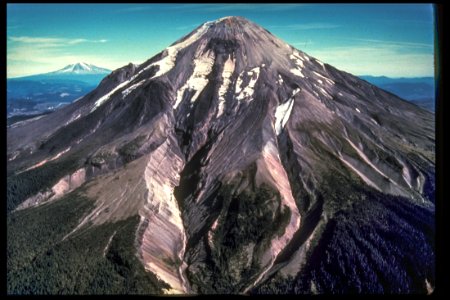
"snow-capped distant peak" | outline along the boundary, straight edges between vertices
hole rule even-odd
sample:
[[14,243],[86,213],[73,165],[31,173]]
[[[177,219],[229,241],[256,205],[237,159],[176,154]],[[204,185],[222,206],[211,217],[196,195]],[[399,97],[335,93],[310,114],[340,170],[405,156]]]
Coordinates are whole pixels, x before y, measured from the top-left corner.
[[84,67],[86,69],[91,70],[91,69],[90,65],[83,62],[79,64]]
[[106,74],[111,72],[110,70],[92,65],[84,62],[76,62],[78,63],[68,65],[65,67],[57,71],[51,73],[56,74]]

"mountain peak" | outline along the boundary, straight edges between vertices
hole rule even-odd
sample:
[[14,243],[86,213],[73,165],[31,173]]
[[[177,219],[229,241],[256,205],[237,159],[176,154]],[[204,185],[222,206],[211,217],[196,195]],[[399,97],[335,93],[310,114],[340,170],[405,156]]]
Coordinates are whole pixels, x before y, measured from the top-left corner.
[[251,35],[252,31],[254,33],[261,33],[264,29],[258,25],[242,17],[236,16],[228,16],[216,20],[204,23],[201,27],[206,27],[213,37],[221,38],[225,39],[244,38],[244,32]]
[[54,72],[51,72],[51,74],[106,74],[111,72],[111,71],[105,68],[95,66],[95,65],[84,62],[75,62],[77,63],[70,64],[61,69]]
[[291,65],[289,57],[293,51],[292,47],[260,26],[242,17],[234,16],[230,16],[204,23],[165,49],[163,55],[168,54],[161,62],[164,64],[154,63],[161,67],[157,75],[158,76],[173,68],[176,58],[187,57],[193,54],[195,58],[203,57],[205,53],[214,54],[214,56],[231,56],[239,61],[235,70],[240,72],[244,69],[248,70],[264,64],[270,64],[276,68]]
[[220,18],[213,22],[217,24],[220,23],[224,23],[228,25],[238,25],[251,23],[248,19],[238,16],[225,16],[227,17]]
[[74,66],[85,69],[89,70],[90,69],[92,65],[89,64],[84,62],[78,62],[74,64]]
[[80,71],[90,71],[92,70],[91,65],[88,64],[83,62],[77,62],[77,63],[67,66],[70,68],[71,66],[71,70],[75,72]]
[[223,17],[216,20],[215,22],[230,21],[237,21],[241,20],[249,22],[250,21],[245,18],[240,16],[225,16],[227,17]]

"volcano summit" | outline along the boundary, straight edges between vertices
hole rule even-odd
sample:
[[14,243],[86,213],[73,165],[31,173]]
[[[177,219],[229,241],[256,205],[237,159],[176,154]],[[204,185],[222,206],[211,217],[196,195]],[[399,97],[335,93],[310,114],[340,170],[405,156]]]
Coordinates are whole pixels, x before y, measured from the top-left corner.
[[[8,287],[9,293],[170,293],[202,294],[207,293],[428,293],[434,287],[434,208],[435,156],[434,115],[369,83],[320,61],[287,44],[256,24],[239,17],[227,17],[202,25],[141,65],[130,64],[114,71],[103,80],[96,89],[78,101],[49,115],[15,124],[8,129]],[[41,238],[37,239],[26,229],[40,227]],[[81,253],[89,253],[87,261],[79,262]]]

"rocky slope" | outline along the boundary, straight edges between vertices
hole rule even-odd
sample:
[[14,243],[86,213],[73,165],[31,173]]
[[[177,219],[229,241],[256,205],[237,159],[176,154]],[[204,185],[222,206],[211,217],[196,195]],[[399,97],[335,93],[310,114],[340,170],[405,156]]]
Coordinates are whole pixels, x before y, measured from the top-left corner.
[[[64,239],[70,239],[78,230],[118,221],[138,215],[140,220],[135,239],[136,252],[145,268],[170,285],[168,292],[181,293],[316,292],[349,292],[353,286],[349,276],[380,283],[381,291],[396,291],[402,280],[411,280],[410,288],[405,292],[426,291],[425,281],[434,283],[433,241],[428,237],[435,231],[432,221],[421,227],[411,221],[418,215],[434,215],[434,115],[370,84],[320,61],[292,47],[257,25],[241,17],[227,17],[202,25],[141,65],[128,65],[111,73],[96,89],[78,101],[49,115],[15,124],[8,129],[8,207],[10,211],[56,201],[55,194],[72,192],[73,175],[77,178],[74,189],[83,183],[82,192],[96,205]],[[427,258],[402,248],[403,253],[377,252],[388,270],[391,262],[402,258],[423,263],[419,273],[402,263],[398,266],[406,279],[389,278],[394,281],[391,290],[384,279],[323,271],[320,276],[334,278],[334,283],[318,285],[309,259],[334,261],[348,268],[355,264],[335,251],[324,252],[324,246],[341,233],[329,228],[344,216],[350,227],[362,224],[368,228],[378,228],[374,215],[364,213],[363,221],[357,218],[358,210],[370,210],[376,205],[378,218],[408,213],[412,218],[402,218],[402,231],[383,226],[384,239],[416,237],[428,247]],[[28,183],[35,174],[43,174],[23,191],[20,182]],[[382,273],[366,262],[362,272]],[[380,292],[366,284],[358,292]],[[349,245],[360,237],[345,236]],[[356,248],[356,252],[369,257],[370,253]],[[290,287],[280,291],[281,283],[289,283]],[[368,239],[363,233],[361,243]]]

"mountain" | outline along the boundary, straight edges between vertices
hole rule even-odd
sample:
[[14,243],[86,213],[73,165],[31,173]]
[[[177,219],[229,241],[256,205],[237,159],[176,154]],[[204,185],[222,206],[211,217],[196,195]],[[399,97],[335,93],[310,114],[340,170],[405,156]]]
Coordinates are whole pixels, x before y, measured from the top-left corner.
[[378,77],[374,76],[359,76],[363,79],[369,82],[404,99],[408,100],[430,111],[435,112],[435,82],[433,77],[402,78],[391,78],[383,76]]
[[54,110],[64,105],[66,105],[92,91],[105,76],[111,72],[110,70],[85,63],[75,63],[67,66],[57,71],[29,76],[7,79],[7,112],[9,117],[39,114]]
[[78,62],[78,63],[68,65],[62,69],[58,70],[54,72],[47,73],[47,75],[56,76],[56,75],[73,73],[74,74],[107,74],[111,72],[111,70],[95,66],[94,65],[82,62]]
[[16,78],[9,79],[14,81],[21,80],[31,80],[35,81],[46,80],[53,80],[57,81],[66,80],[74,80],[84,82],[90,84],[98,84],[107,74],[111,73],[111,70],[86,63],[82,62],[76,62],[78,63],[70,64],[59,70],[51,72]]
[[97,88],[79,100],[48,115],[13,124],[7,129],[8,293],[66,294],[175,293],[199,294],[334,293],[430,293],[434,287],[435,132],[433,114],[369,83],[320,61],[287,44],[257,24],[240,17],[226,17],[202,25],[141,65],[130,64],[114,71],[103,79]]
[[379,76],[363,75],[359,77],[375,85],[379,86],[388,84],[401,83],[423,83],[434,86],[435,82],[434,78],[432,77],[405,77],[393,78],[385,76]]

